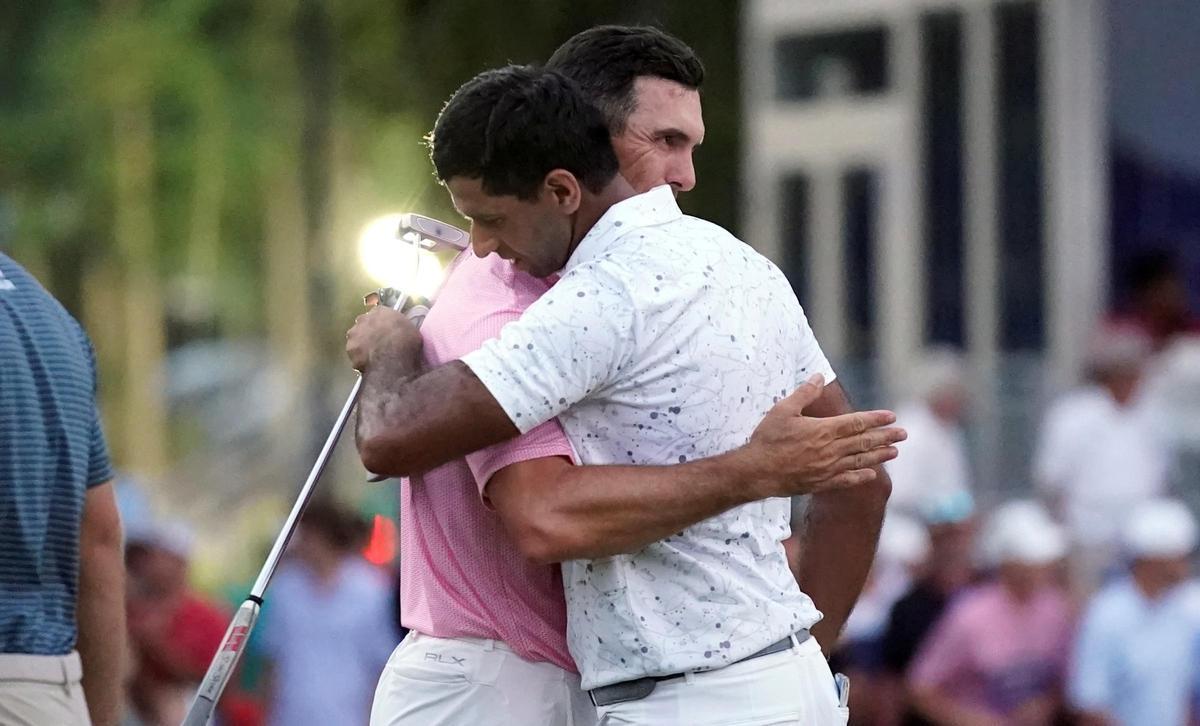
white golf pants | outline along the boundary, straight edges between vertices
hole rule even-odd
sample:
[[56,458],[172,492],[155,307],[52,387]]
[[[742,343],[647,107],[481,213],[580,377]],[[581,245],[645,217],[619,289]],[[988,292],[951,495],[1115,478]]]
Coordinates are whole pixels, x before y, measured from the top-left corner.
[[837,689],[832,674],[816,640],[811,638],[785,651],[742,662],[714,671],[689,673],[680,678],[658,683],[653,693],[646,698],[598,708],[601,726],[846,726],[849,716],[848,708],[840,705]]
[[369,726],[595,726],[596,712],[587,694],[580,689],[579,676],[548,663],[523,660],[500,641],[466,638],[438,638],[411,631],[393,652],[380,678],[375,694]]

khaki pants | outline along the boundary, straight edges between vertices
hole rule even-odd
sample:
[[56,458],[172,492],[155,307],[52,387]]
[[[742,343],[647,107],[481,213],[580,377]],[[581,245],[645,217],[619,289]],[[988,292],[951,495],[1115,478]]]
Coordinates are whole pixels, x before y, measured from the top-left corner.
[[82,669],[78,653],[73,652],[65,656],[49,656],[14,654],[0,654],[0,726],[90,726],[91,723],[81,683]]

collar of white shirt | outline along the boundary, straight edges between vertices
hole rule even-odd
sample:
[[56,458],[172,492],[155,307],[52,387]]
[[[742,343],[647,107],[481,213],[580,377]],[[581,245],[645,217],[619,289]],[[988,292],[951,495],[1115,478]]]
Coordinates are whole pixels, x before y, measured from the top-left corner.
[[582,239],[569,258],[563,269],[563,274],[586,261],[597,258],[609,249],[629,228],[650,226],[670,222],[683,216],[670,186],[665,184],[612,205]]

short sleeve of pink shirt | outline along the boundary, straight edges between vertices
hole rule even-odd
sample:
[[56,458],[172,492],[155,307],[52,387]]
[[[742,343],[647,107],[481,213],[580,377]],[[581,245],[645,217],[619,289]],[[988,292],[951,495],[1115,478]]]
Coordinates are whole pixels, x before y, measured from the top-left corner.
[[[487,340],[497,337],[504,325],[519,318],[524,310],[549,289],[552,283],[522,272],[496,255],[479,258],[467,251],[456,259],[431,311],[422,327],[427,363],[438,365],[458,359],[482,346]],[[494,474],[509,465],[539,458],[561,456],[575,461],[574,450],[557,419],[552,419],[513,439],[475,452],[465,457],[486,504],[485,486]]]

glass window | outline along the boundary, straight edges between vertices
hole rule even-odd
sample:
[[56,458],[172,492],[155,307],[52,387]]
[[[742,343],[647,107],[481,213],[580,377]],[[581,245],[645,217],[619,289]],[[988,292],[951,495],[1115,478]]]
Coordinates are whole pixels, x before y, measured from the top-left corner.
[[854,392],[855,405],[874,407],[879,405],[880,393],[877,371],[877,351],[875,293],[877,234],[879,196],[878,175],[875,169],[858,167],[846,170],[841,179],[842,210],[843,278],[846,306],[845,357],[836,363],[839,377],[845,390]]
[[801,172],[793,172],[781,181],[780,212],[782,244],[781,267],[802,305],[807,305],[807,275],[806,270],[810,236],[809,218],[811,184],[809,178]]
[[889,83],[887,72],[888,32],[883,26],[782,37],[775,45],[776,87],[777,97],[783,100],[809,100],[844,96],[877,94],[886,90]]
[[847,355],[854,357],[872,357],[876,353],[874,298],[875,257],[874,257],[878,203],[877,176],[873,169],[857,168],[846,171],[842,178],[843,211],[844,281],[847,309]]
[[1038,6],[1032,2],[1001,3],[995,9],[998,62],[998,91],[999,215],[1001,320],[1000,333],[1002,350],[1041,350],[1044,345],[1043,240],[1043,215],[1042,122]]
[[921,19],[922,66],[924,74],[922,105],[924,124],[924,216],[927,236],[925,254],[927,289],[926,338],[930,343],[963,346],[965,333],[964,314],[964,201],[963,159],[962,28],[961,14],[955,10],[925,14]]

